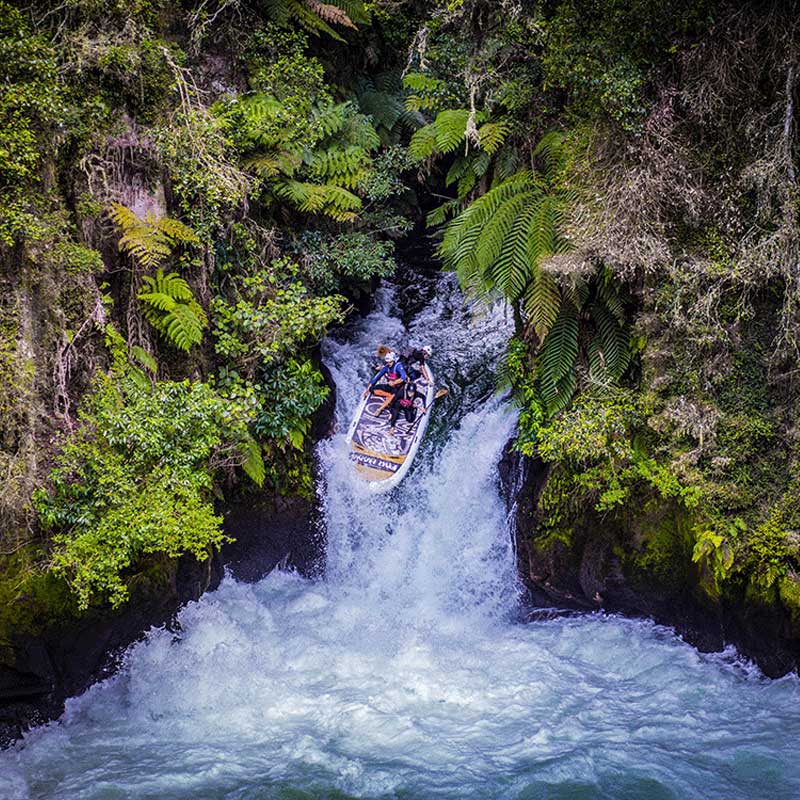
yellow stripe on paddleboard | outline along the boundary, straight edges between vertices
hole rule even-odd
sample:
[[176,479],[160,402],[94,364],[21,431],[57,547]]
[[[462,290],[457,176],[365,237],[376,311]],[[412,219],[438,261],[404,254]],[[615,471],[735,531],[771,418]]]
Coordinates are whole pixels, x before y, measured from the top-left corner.
[[[405,461],[407,456],[395,456],[370,450],[353,443],[350,456],[355,463],[355,468],[362,476],[371,481],[379,481],[389,479]],[[388,469],[383,466],[388,464],[397,465],[396,469]]]

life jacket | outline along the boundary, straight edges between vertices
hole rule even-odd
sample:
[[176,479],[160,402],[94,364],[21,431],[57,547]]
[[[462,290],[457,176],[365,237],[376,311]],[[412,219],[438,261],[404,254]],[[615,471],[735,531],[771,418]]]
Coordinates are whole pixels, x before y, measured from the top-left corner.
[[388,372],[387,371],[386,376],[387,381],[393,381],[398,379],[400,375],[396,372]]
[[417,397],[417,391],[409,391],[409,388],[414,384],[408,383],[404,391],[402,396],[399,401],[400,405],[404,408],[407,408],[412,406],[415,398]]

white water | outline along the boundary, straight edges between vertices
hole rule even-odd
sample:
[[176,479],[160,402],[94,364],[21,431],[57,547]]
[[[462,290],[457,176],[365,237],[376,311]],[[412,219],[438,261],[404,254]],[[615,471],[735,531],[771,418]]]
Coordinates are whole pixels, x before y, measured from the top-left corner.
[[[645,622],[595,616],[519,624],[513,557],[494,475],[500,450],[513,428],[513,412],[487,395],[489,366],[503,337],[504,320],[492,315],[470,328],[446,279],[434,308],[414,324],[436,346],[436,376],[452,376],[447,404],[438,410],[414,470],[397,492],[384,499],[369,496],[351,474],[340,436],[325,444],[327,547],[326,577],[316,583],[280,571],[251,586],[227,579],[220,589],[182,611],[180,638],[159,630],[129,651],[123,671],[70,703],[62,720],[29,734],[21,745],[0,755],[0,798],[87,798],[109,800],[120,798],[484,798],[658,800],[669,798],[800,798],[800,692],[796,678],[768,681],[728,656],[702,657],[667,631]],[[345,421],[370,370],[365,358],[377,341],[396,341],[404,333],[398,320],[379,311],[341,342],[328,342],[325,353],[339,386],[340,421]]]

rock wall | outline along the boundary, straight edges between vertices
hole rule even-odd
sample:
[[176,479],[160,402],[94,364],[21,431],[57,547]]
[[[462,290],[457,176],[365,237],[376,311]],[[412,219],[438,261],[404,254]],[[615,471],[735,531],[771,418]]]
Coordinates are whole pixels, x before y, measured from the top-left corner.
[[189,555],[175,561],[163,560],[149,564],[132,582],[130,601],[118,612],[107,608],[93,608],[79,618],[46,627],[42,632],[20,634],[0,649],[0,747],[9,744],[30,727],[58,717],[63,711],[65,699],[85,691],[92,683],[113,674],[125,649],[153,626],[170,624],[179,608],[219,585],[223,572],[220,554],[214,554],[202,563]]
[[537,529],[537,503],[548,477],[548,466],[540,461],[525,458],[513,450],[513,442],[509,442],[499,468],[511,517],[519,569],[532,608],[560,608],[591,612],[612,612],[652,618],[656,623],[667,625],[701,651],[712,652],[733,644],[742,656],[754,661],[768,677],[779,677],[800,668],[800,615],[779,591],[758,594],[746,585],[734,585],[716,597],[708,593],[692,560],[692,542],[687,536],[689,524],[680,509],[666,504],[646,503],[628,508],[624,514],[606,518],[588,508],[582,521],[567,538],[544,537]]

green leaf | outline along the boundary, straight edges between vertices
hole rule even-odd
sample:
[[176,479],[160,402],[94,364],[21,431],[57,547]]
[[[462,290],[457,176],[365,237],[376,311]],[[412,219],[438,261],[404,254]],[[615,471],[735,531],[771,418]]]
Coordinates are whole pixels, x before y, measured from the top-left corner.
[[245,460],[242,465],[243,469],[250,479],[260,487],[263,486],[266,474],[261,445],[251,436],[248,436],[243,445],[243,453]]

